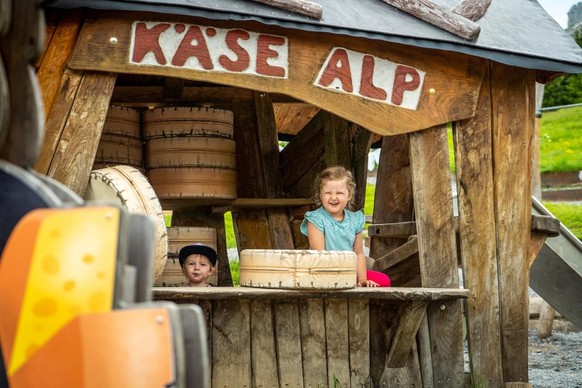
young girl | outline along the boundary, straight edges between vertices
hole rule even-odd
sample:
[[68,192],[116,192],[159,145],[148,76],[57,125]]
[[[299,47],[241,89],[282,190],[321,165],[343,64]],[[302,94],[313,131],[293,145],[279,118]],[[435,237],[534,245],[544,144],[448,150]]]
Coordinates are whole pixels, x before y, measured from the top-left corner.
[[366,263],[366,258],[364,254],[362,232],[364,227],[365,219],[363,211],[354,212],[347,209],[353,206],[356,186],[352,176],[351,172],[340,166],[334,166],[326,169],[319,174],[315,183],[315,191],[316,203],[320,207],[313,211],[307,212],[300,228],[301,232],[308,237],[311,249],[320,250],[351,250],[355,252],[357,257],[357,285],[364,287],[390,287],[390,281],[388,276],[380,272],[367,270]]

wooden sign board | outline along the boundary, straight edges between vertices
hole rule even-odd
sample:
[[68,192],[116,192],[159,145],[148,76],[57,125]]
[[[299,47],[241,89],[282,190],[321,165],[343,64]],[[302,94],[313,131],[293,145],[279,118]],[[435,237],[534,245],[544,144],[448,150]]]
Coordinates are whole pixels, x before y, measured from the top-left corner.
[[455,53],[424,49],[339,35],[316,34],[265,26],[255,23],[215,21],[197,24],[197,19],[188,18],[181,21],[146,19],[141,15],[135,19],[113,17],[87,20],[68,64],[73,69],[167,76],[234,86],[267,92],[282,93],[312,104],[362,126],[381,135],[390,135],[412,132],[451,121],[469,118],[474,115],[483,72],[487,64],[485,60]]

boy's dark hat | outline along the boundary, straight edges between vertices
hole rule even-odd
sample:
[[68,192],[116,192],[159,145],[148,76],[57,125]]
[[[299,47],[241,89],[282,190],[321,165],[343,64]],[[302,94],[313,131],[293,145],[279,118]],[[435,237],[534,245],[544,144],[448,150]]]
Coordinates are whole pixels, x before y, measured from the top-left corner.
[[185,246],[180,250],[179,255],[179,261],[181,266],[183,266],[185,261],[188,256],[195,254],[200,254],[208,258],[213,266],[215,266],[217,258],[217,254],[215,250],[211,247],[203,244],[198,243],[194,244]]

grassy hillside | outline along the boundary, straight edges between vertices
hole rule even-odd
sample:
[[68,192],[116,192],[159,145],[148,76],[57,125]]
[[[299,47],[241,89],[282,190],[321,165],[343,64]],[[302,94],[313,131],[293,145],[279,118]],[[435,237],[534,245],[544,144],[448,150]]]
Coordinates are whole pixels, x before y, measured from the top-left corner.
[[540,166],[541,172],[578,171],[582,170],[582,107],[563,109],[555,111],[542,112],[540,134]]

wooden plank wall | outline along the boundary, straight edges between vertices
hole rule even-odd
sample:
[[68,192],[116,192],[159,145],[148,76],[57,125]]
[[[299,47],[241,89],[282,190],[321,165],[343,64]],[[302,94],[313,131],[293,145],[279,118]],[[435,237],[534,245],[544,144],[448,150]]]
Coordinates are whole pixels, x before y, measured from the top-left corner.
[[[205,305],[206,318],[209,322],[211,342],[212,386],[223,387],[245,386],[250,387],[370,387],[370,344],[368,326],[368,300],[358,299],[329,298],[325,299],[305,299],[265,300],[253,299],[200,301],[200,305]],[[387,302],[379,302],[385,306]]]
[[457,122],[454,127],[457,186],[458,191],[460,252],[464,270],[464,287],[470,290],[470,297],[467,301],[466,312],[468,323],[468,339],[471,370],[473,381],[481,382],[489,386],[498,386],[503,383],[501,357],[499,300],[494,195],[492,141],[492,117],[491,82],[488,70],[484,76],[478,103],[477,113],[474,118]]
[[492,112],[494,180],[496,219],[497,250],[501,307],[501,327],[504,381],[508,383],[528,381],[528,300],[529,272],[528,261],[531,230],[531,145],[535,116],[535,71],[523,69],[492,63],[491,70],[492,94],[490,99],[494,102]]

